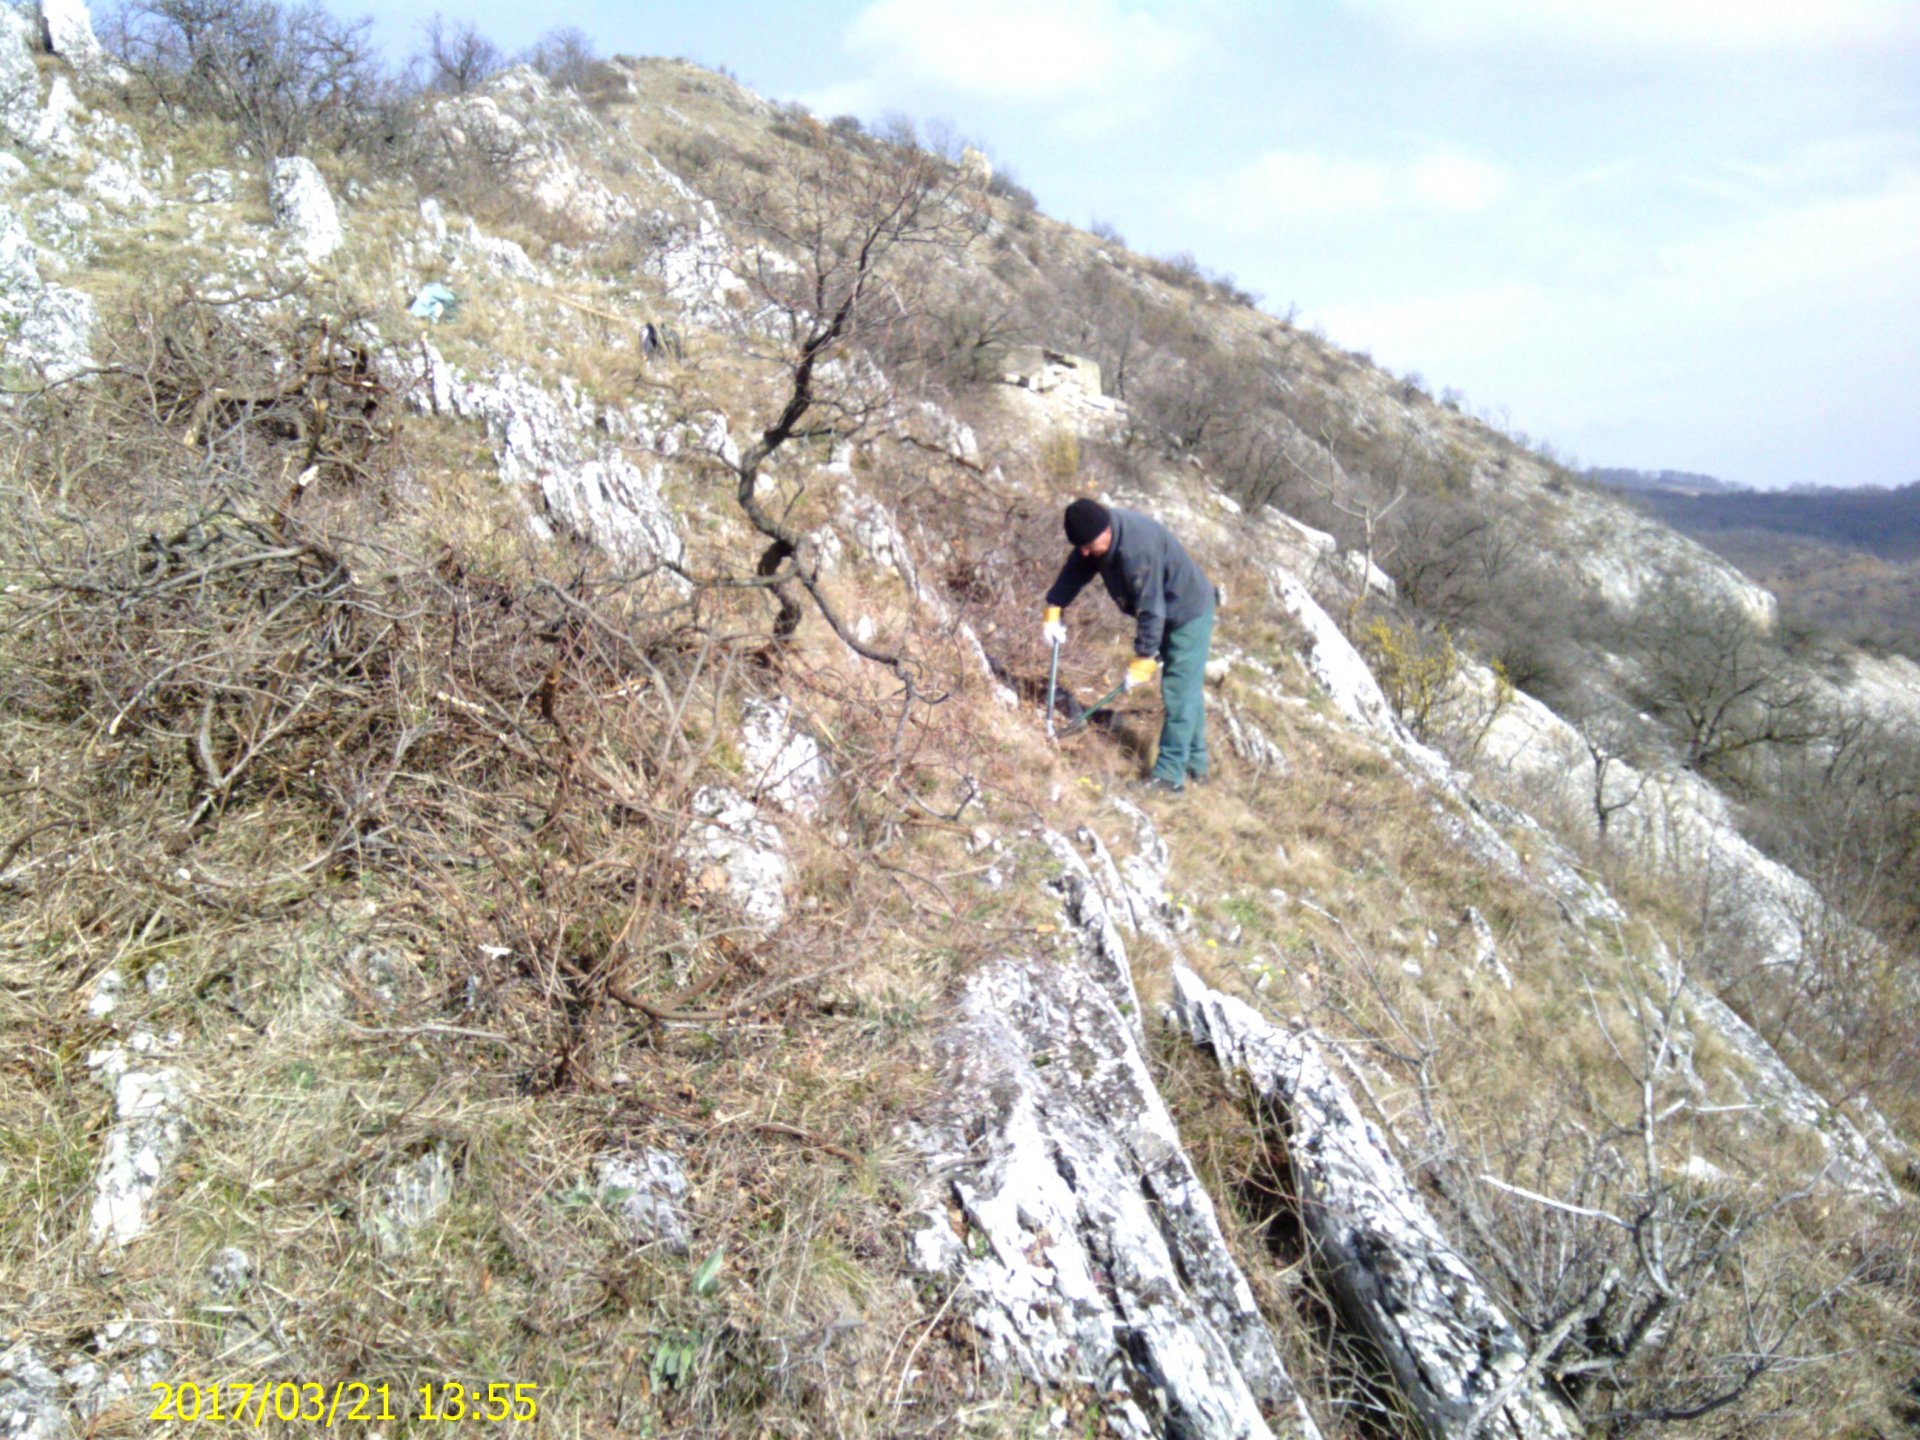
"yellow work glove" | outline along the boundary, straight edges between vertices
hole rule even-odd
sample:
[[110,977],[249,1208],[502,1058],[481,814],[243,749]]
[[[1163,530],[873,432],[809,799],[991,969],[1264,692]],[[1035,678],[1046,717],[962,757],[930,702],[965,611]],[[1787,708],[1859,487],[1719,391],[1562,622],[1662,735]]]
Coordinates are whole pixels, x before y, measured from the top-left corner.
[[1043,642],[1050,646],[1064,645],[1067,637],[1060,606],[1047,606],[1045,613],[1043,627]]
[[1129,692],[1152,681],[1159,668],[1159,661],[1148,657],[1135,658],[1128,668],[1125,677],[1125,690]]

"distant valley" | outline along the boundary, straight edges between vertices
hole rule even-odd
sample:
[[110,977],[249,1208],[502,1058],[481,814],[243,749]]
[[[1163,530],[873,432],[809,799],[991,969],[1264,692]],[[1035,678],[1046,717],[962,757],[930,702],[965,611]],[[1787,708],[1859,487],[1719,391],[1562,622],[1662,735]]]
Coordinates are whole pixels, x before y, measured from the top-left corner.
[[1800,489],[1772,493],[1739,488],[1713,477],[1675,471],[1613,470],[1588,471],[1594,482],[1626,493],[1635,505],[1711,549],[1780,596],[1787,621],[1817,625],[1868,647],[1920,658],[1920,481],[1894,489]]

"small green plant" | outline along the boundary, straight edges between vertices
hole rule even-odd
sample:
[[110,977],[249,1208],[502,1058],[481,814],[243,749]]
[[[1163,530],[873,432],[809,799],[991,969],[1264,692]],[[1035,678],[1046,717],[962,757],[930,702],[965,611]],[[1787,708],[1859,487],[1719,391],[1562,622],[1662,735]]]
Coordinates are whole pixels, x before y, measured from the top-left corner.
[[[677,1388],[690,1382],[696,1371],[699,1358],[709,1339],[709,1327],[705,1323],[667,1330],[656,1342],[649,1366],[649,1375],[654,1388]],[[710,1300],[717,1289],[725,1258],[725,1245],[721,1244],[715,1248],[694,1272],[689,1285],[693,1296],[698,1301]]]

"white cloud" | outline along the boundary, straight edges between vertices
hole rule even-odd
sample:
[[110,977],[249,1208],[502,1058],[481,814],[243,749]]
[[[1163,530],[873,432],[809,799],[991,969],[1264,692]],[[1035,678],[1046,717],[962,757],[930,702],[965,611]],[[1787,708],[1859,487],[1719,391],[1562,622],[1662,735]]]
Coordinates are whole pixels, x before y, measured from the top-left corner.
[[1099,96],[1125,86],[1150,83],[1180,68],[1198,49],[1199,37],[1121,0],[1056,0],[1042,7],[1027,0],[990,0],[959,7],[936,0],[875,0],[854,21],[847,38],[852,49],[874,61],[904,68],[909,78],[932,82],[950,90],[1002,100],[1028,101]]
[[1194,23],[1179,23],[1126,0],[980,0],[964,6],[933,0],[873,0],[854,19],[845,37],[848,48],[871,67],[866,78],[834,93],[837,98],[906,100],[926,92],[1058,109],[1106,109],[1149,97],[1200,53],[1205,37]]
[[1464,386],[1478,402],[1509,405],[1526,426],[1589,458],[1715,469],[1733,479],[1778,483],[1793,479],[1902,481],[1911,478],[1916,427],[1900,394],[1920,367],[1920,166],[1913,165],[1852,194],[1796,199],[1758,213],[1739,213],[1665,244],[1630,248],[1621,234],[1590,237],[1616,258],[1633,257],[1599,283],[1580,283],[1563,274],[1529,270],[1497,281],[1448,285],[1437,273],[1409,293],[1381,301],[1328,306],[1319,317],[1339,342],[1366,345],[1389,366],[1415,366],[1441,384]]
[[1379,159],[1334,155],[1305,150],[1273,150],[1219,178],[1195,184],[1184,197],[1187,212],[1231,233],[1256,234],[1279,225],[1369,221],[1392,213],[1433,212],[1462,214],[1485,210],[1499,203],[1510,190],[1510,176],[1498,166],[1452,149],[1435,149],[1409,158]]
[[1907,0],[1346,0],[1351,7],[1382,16],[1396,28],[1425,43],[1454,47],[1539,43],[1603,50],[1741,54],[1846,50],[1920,43],[1920,7]]
[[1410,169],[1414,194],[1432,208],[1449,211],[1468,212],[1485,209],[1503,199],[1508,187],[1508,177],[1500,167],[1459,153],[1450,151],[1433,153],[1416,160]]

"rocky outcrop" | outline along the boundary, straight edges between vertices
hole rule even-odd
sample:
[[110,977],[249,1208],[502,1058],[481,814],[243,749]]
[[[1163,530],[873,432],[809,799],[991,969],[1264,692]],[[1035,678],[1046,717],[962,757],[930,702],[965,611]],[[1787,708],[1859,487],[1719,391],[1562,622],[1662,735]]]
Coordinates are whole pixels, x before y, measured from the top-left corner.
[[624,436],[638,446],[665,455],[675,450],[666,433],[654,434],[636,417],[599,408],[568,386],[557,396],[526,375],[509,371],[479,380],[464,379],[429,342],[422,341],[417,353],[402,363],[415,383],[413,397],[418,408],[482,420],[494,446],[497,471],[504,484],[537,492],[547,513],[574,534],[593,541],[622,562],[642,567],[680,558],[684,551],[676,518],[662,496],[663,471],[657,462],[642,469],[611,436]]
[[54,1440],[66,1430],[66,1390],[61,1378],[31,1344],[21,1342],[0,1353],[0,1436],[7,1440]]
[[114,1116],[97,1165],[89,1232],[93,1242],[118,1250],[145,1234],[153,1200],[183,1142],[185,1131],[184,1099],[177,1070],[157,1060],[163,1045],[147,1032],[136,1029],[125,1046],[116,1044],[89,1055],[89,1066],[114,1097]]
[[72,1340],[72,1350],[50,1363],[32,1342],[22,1341],[0,1352],[0,1440],[53,1440],[94,1433],[95,1422],[111,1407],[133,1399],[152,1398],[148,1387],[170,1375],[175,1359],[160,1347],[159,1329],[153,1324],[122,1319]]
[[0,363],[25,372],[29,377],[55,382],[68,379],[93,365],[89,338],[97,315],[91,298],[81,291],[48,283],[41,276],[37,253],[19,216],[0,205],[0,343]]
[[10,6],[0,6],[0,131],[23,144],[33,132],[40,108],[40,85],[38,71],[33,59],[31,26],[24,14]]
[[294,156],[273,161],[269,177],[270,201],[276,224],[288,233],[294,245],[310,262],[324,260],[343,244],[344,234],[334,199],[317,167],[306,157]]
[[[1124,943],[1116,917],[1117,874],[1105,888],[1080,853],[1066,837],[1050,830],[1041,838],[1062,866],[1062,875],[1049,886],[1060,899],[1072,932],[1080,965],[1106,993],[1138,1036],[1143,1033],[1141,1011]],[[1090,830],[1081,831],[1083,843],[1090,842],[1110,873],[1113,868]]]
[[766,934],[778,928],[788,914],[785,889],[789,876],[785,842],[778,829],[761,818],[752,801],[730,789],[713,785],[697,791],[692,799],[693,817],[679,854],[688,867],[695,895],[717,895],[728,900],[748,924]]
[[741,726],[743,755],[757,798],[804,818],[815,814],[829,781],[829,771],[817,740],[794,724],[791,702],[783,697],[772,700],[752,700],[744,708]]
[[492,77],[478,90],[438,101],[425,123],[433,129],[436,144],[450,155],[462,155],[487,169],[500,184],[594,236],[603,237],[636,215],[637,208],[629,197],[616,193],[576,159],[575,147],[605,146],[606,130],[575,93],[554,87],[539,72],[520,64]]
[[1580,1433],[1574,1416],[1528,1369],[1528,1347],[1462,1257],[1452,1248],[1408,1182],[1378,1129],[1361,1115],[1351,1095],[1307,1034],[1275,1027],[1241,1002],[1212,990],[1184,967],[1174,967],[1175,1012],[1196,1043],[1211,1049],[1225,1072],[1249,1079],[1261,1122],[1275,1126],[1292,1168],[1303,1223],[1343,1317],[1365,1336],[1383,1360],[1398,1390],[1432,1440],[1465,1440],[1497,1421],[1491,1433],[1514,1437],[1572,1437]]
[[957,1302],[996,1359],[1047,1385],[1087,1385],[1101,1398],[1108,1423],[1128,1437],[1175,1435],[1210,1440],[1318,1434],[1281,1362],[1249,1287],[1228,1253],[1212,1204],[1186,1156],[1144,1063],[1133,1026],[1104,987],[1078,963],[1007,959],[991,963],[968,983],[941,1043],[941,1100],[914,1133],[933,1179],[914,1246],[918,1265],[962,1284]]
[[77,71],[88,75],[106,72],[111,67],[108,57],[95,34],[88,9],[82,0],[39,0],[38,11],[41,40],[49,52],[68,62]]

